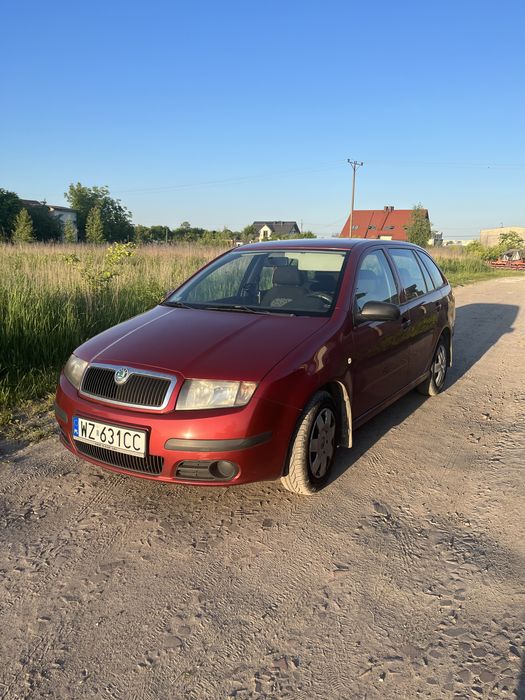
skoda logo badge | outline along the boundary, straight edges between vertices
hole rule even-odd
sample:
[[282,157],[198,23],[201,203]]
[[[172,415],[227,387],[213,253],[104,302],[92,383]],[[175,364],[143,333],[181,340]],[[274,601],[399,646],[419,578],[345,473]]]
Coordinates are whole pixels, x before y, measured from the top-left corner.
[[116,370],[114,375],[114,379],[115,383],[119,385],[124,384],[127,380],[129,376],[129,372],[127,368],[121,368],[117,370]]

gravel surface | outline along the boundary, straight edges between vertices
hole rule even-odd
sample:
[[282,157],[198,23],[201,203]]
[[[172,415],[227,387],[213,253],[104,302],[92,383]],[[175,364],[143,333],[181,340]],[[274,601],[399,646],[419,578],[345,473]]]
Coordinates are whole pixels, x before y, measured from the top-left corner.
[[525,698],[525,382],[525,280],[523,276],[489,281],[457,290],[458,313],[454,364],[444,394],[427,400],[413,392],[354,434],[354,449],[340,451],[335,480],[316,498],[295,497],[281,489],[278,482],[225,489],[170,486],[105,472],[73,458],[54,438],[3,456],[0,468],[0,698],[64,698],[221,700],[225,698],[389,699],[400,698]]

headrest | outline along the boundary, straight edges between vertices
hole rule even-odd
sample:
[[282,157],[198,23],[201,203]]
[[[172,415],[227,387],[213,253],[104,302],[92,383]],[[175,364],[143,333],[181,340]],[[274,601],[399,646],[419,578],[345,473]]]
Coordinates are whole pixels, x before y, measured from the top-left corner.
[[334,293],[337,285],[338,273],[321,271],[315,274],[315,282],[319,289],[330,293]]
[[300,272],[297,267],[288,265],[290,266],[275,268],[273,275],[273,283],[276,285],[300,286],[301,282]]

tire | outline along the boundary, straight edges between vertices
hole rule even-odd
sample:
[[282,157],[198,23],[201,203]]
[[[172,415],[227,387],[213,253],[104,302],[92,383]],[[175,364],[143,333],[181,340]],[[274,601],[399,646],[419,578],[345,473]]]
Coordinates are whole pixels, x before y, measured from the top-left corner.
[[416,387],[419,393],[428,396],[434,396],[441,392],[445,383],[448,365],[449,353],[445,340],[442,335],[439,341],[432,359],[430,370],[430,376],[423,382]]
[[320,391],[315,394],[306,405],[296,427],[292,439],[289,454],[286,473],[281,479],[282,485],[288,490],[294,493],[304,495],[313,495],[321,489],[329,479],[334,461],[337,446],[338,432],[338,415],[334,401],[331,395],[325,391]]

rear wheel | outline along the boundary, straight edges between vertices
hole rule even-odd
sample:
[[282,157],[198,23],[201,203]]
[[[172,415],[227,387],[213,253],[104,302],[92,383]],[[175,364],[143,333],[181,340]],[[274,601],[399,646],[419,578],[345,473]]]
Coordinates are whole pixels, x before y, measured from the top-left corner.
[[435,396],[441,391],[445,383],[448,365],[448,351],[445,339],[441,337],[436,348],[430,369],[430,376],[416,388],[421,394],[429,396]]
[[326,483],[330,475],[334,461],[337,444],[338,425],[336,407],[331,396],[328,392],[322,391],[316,393],[306,406],[295,430],[289,455],[286,475],[282,477],[282,484],[287,490],[304,495],[312,495],[321,489]]

